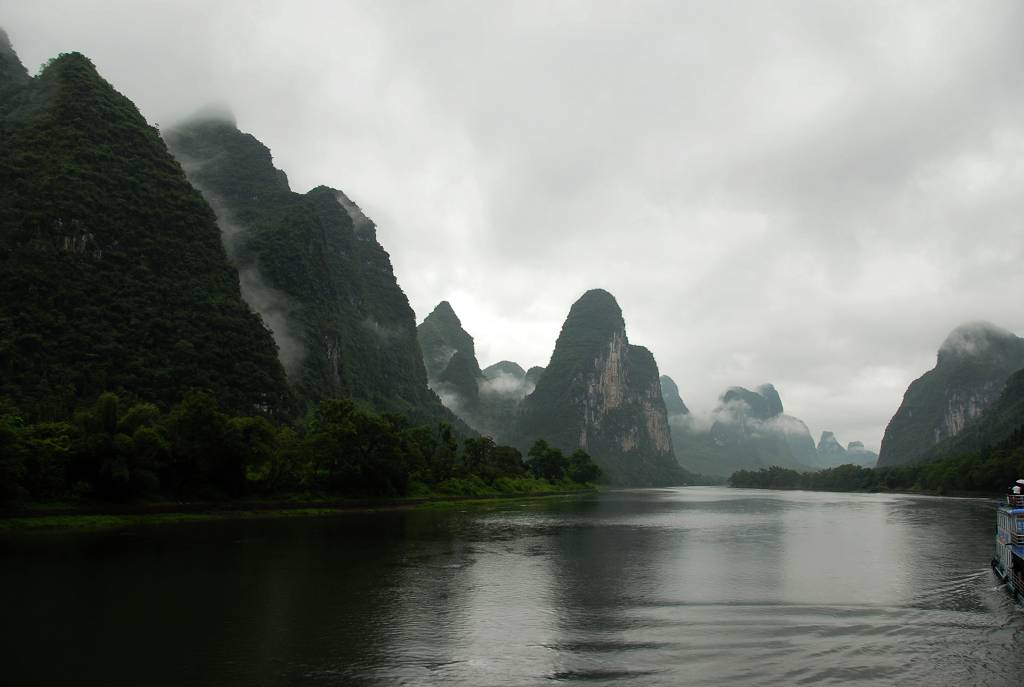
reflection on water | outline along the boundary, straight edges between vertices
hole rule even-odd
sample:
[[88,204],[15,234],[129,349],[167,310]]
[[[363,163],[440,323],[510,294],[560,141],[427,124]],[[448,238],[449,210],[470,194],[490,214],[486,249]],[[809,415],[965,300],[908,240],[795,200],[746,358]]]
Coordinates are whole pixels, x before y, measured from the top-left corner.
[[614,685],[858,684],[1019,685],[1024,621],[988,568],[995,519],[992,502],[919,497],[687,488],[614,492],[580,499],[526,501],[481,509],[360,514],[322,518],[188,524],[94,534],[58,535],[0,542],[0,674],[6,684],[286,685],[313,684],[542,684],[562,680]]

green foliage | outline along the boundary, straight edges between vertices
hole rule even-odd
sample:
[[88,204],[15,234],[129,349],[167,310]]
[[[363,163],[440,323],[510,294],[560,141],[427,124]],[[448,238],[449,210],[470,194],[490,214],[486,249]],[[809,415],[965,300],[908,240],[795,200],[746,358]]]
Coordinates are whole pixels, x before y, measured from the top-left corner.
[[[191,186],[161,140],[128,99],[116,92],[81,54],[67,54],[49,62],[39,76],[20,84],[9,97],[0,98],[0,293],[0,394],[15,400],[29,421],[65,418],[77,404],[111,390],[123,399],[145,399],[167,409],[193,388],[210,389],[228,411],[242,413],[286,411],[290,399],[272,340],[260,321],[241,300],[237,274],[226,259],[212,210]],[[110,479],[122,480],[125,471],[111,464]]]
[[563,477],[567,464],[565,457],[560,449],[550,447],[545,440],[537,440],[528,452],[528,466],[531,473],[534,477],[554,482]]
[[730,484],[735,487],[779,489],[800,489],[824,491],[907,491],[943,494],[974,493],[1000,494],[1017,479],[1024,477],[1024,431],[1014,442],[978,453],[972,453],[921,464],[893,467],[867,468],[850,464],[816,472],[803,473],[774,466],[756,471],[739,470],[730,477]]
[[77,500],[122,502],[155,499],[215,500],[303,493],[315,496],[401,497],[414,493],[461,495],[492,495],[511,492],[569,491],[599,479],[601,473],[585,453],[578,450],[567,459],[552,448],[546,457],[560,468],[544,474],[544,486],[530,477],[519,451],[486,438],[467,438],[460,444],[450,425],[410,426],[405,417],[395,414],[378,414],[351,399],[322,401],[301,425],[279,425],[261,416],[232,416],[224,412],[212,394],[192,391],[165,413],[153,404],[139,403],[125,408],[116,394],[107,393],[76,411],[71,421],[26,423],[13,405],[0,399],[0,505],[29,501]]
[[603,474],[600,468],[583,449],[576,449],[567,458],[560,449],[552,447],[544,440],[537,440],[529,450],[527,465],[530,472],[535,478],[554,483],[564,480],[580,484],[595,483],[602,480]]
[[270,151],[253,136],[240,132],[233,122],[208,118],[191,122],[164,134],[168,145],[189,171],[189,179],[215,204],[222,220],[232,227],[227,251],[233,264],[286,305],[276,308],[281,322],[295,342],[282,351],[292,389],[310,407],[326,399],[348,397],[368,404],[377,411],[401,413],[417,424],[441,421],[459,424],[427,387],[425,369],[417,342],[414,314],[394,275],[388,255],[376,239],[375,226],[339,191],[321,186],[301,195],[290,190],[286,175],[274,167]]
[[581,449],[577,449],[568,456],[566,467],[566,474],[573,482],[582,483],[595,483],[600,481],[602,477],[602,473],[600,468],[591,458],[586,452]]

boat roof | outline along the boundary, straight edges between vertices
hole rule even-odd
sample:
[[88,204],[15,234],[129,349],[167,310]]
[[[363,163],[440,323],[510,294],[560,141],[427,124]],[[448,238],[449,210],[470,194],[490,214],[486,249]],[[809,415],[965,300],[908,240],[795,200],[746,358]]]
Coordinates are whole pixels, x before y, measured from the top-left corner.
[[1018,507],[1016,508],[1010,507],[1004,504],[999,507],[1000,511],[1013,515],[1019,515],[1024,514],[1024,507]]
[[1010,548],[1013,555],[1019,558],[1024,559],[1024,546],[1020,545],[1011,545]]

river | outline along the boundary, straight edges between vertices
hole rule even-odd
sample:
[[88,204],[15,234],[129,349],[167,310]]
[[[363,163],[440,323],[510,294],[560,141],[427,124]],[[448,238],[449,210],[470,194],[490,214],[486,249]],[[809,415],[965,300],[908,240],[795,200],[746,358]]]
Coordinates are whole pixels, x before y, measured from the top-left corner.
[[149,526],[114,531],[23,536],[0,541],[0,679],[6,685],[535,685],[562,681],[614,685],[1019,685],[1024,671],[1024,617],[989,570],[995,522],[993,501],[906,496],[682,488],[611,492],[582,498],[531,500],[484,506]]

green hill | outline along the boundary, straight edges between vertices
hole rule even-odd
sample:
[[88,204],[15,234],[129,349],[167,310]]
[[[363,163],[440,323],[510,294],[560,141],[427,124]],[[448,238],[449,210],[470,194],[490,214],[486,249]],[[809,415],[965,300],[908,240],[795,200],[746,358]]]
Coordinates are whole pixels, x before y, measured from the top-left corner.
[[899,408],[888,424],[882,441],[878,467],[904,465],[937,457],[936,445],[967,430],[1001,395],[1011,374],[1024,367],[1024,340],[1005,330],[988,323],[967,323],[953,330],[939,349],[935,367],[910,384]]
[[657,365],[648,349],[628,343],[621,310],[611,293],[599,289],[586,292],[572,307],[559,335],[550,362],[537,382],[536,388],[524,401],[519,433],[521,445],[525,446],[542,437],[553,446],[569,451],[578,448],[586,450],[614,484],[639,486],[682,483],[689,477],[677,464],[673,450]]
[[378,411],[401,412],[416,422],[456,421],[427,386],[427,378],[416,336],[415,316],[394,275],[389,256],[377,241],[375,224],[342,192],[322,185],[302,195],[291,190],[285,173],[274,167],[270,151],[252,135],[241,132],[229,117],[207,114],[164,134],[169,146],[184,167],[190,179],[216,210],[230,258],[241,274],[243,296],[268,321],[279,344],[289,381],[299,397],[309,404],[336,397],[350,397],[367,402]]
[[108,391],[169,405],[190,388],[212,389],[223,407],[243,414],[287,409],[290,397],[272,339],[260,320],[240,298],[238,275],[227,260],[213,211],[191,185],[154,128],[150,127],[131,102],[100,77],[92,63],[79,53],[65,54],[49,62],[38,77],[28,79],[4,35],[0,41],[0,286],[0,395],[10,398],[31,419],[64,417],[80,401]]

